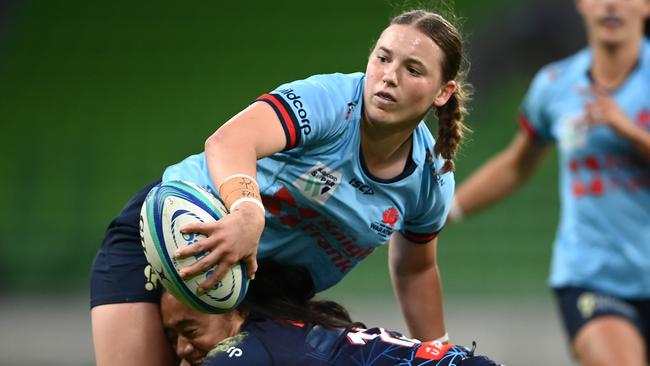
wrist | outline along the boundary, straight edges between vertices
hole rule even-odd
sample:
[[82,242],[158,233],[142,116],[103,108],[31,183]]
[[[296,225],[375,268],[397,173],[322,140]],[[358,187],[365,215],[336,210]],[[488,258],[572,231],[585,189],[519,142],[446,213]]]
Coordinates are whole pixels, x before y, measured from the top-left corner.
[[[261,211],[261,216],[264,217],[265,215],[265,209],[262,203],[259,199],[247,197],[241,197],[234,201],[230,206],[229,210],[232,212],[238,210],[240,206],[247,208],[256,209],[257,211]],[[258,208],[253,208],[254,205]]]
[[612,127],[621,137],[628,138],[633,137],[636,133],[636,126],[634,122],[625,117],[620,118],[622,119],[615,120]]
[[247,204],[245,205],[254,204],[261,210],[263,216],[265,211],[261,199],[258,183],[253,177],[243,174],[237,174],[227,177],[219,186],[218,191],[227,209],[231,212],[236,210],[240,205]]

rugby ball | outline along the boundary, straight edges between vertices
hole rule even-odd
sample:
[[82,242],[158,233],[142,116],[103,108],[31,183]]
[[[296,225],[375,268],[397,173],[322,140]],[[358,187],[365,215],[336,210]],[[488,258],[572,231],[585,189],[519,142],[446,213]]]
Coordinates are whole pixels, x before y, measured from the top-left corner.
[[187,224],[197,222],[205,223],[219,220],[227,214],[227,210],[221,201],[211,193],[195,184],[184,181],[170,181],[160,183],[149,192],[141,209],[140,224],[141,240],[146,258],[162,284],[172,295],[191,308],[204,313],[223,313],[235,309],[245,296],[249,281],[245,264],[240,262],[232,267],[215,287],[201,294],[198,292],[199,286],[213,271],[209,271],[190,279],[184,280],[179,275],[179,270],[196,262],[208,253],[202,252],[198,255],[182,259],[174,258],[175,250],[197,243],[206,236],[196,233],[181,233],[180,229]]

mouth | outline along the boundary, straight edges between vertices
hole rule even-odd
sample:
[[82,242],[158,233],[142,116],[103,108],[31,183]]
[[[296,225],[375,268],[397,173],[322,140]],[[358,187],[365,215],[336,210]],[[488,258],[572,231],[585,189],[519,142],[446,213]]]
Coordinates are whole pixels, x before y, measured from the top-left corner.
[[620,17],[611,15],[609,16],[605,16],[600,18],[598,21],[599,24],[608,28],[612,28],[619,27],[623,25],[623,21]]
[[391,94],[381,91],[375,94],[376,97],[386,102],[392,103],[396,103],[397,101]]
[[199,358],[190,360],[185,360],[192,366],[201,366],[203,363],[203,357]]

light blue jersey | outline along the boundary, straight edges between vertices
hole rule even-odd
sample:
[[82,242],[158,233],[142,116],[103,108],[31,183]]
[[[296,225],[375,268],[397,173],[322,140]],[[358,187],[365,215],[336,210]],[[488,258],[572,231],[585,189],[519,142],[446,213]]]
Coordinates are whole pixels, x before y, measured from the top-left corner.
[[[615,296],[627,298],[650,298],[650,161],[644,160],[629,142],[618,135],[610,127],[601,125],[589,128],[585,121],[585,104],[590,97],[588,91],[592,82],[589,74],[592,58],[590,49],[584,49],[571,57],[543,68],[535,78],[523,102],[521,126],[542,143],[557,142],[559,151],[561,211],[560,222],[554,246],[550,283],[552,287],[578,286],[604,291]],[[638,64],[625,81],[612,95],[618,105],[630,119],[643,128],[650,130],[650,43],[645,39]]]
[[[285,132],[286,146],[283,151],[257,161],[257,177],[266,211],[266,224],[259,247],[258,259],[271,258],[282,263],[302,266],[310,270],[317,292],[327,289],[341,280],[355,265],[388,239],[393,232],[398,231],[414,242],[425,243],[435,238],[445,222],[454,188],[453,173],[437,174],[444,162],[433,157],[434,139],[423,122],[413,132],[411,157],[401,175],[389,180],[379,179],[368,172],[360,152],[360,127],[364,82],[363,73],[345,74],[319,75],[286,84],[258,98],[256,102],[267,103],[275,110]],[[216,191],[207,170],[204,154],[198,154],[166,169],[163,176],[164,181],[179,179],[188,180]]]

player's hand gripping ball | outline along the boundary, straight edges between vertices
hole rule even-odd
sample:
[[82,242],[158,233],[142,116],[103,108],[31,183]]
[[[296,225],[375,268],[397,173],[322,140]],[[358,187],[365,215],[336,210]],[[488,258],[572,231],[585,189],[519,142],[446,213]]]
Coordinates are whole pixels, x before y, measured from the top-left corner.
[[179,274],[180,269],[195,263],[208,253],[203,252],[198,255],[176,260],[173,254],[179,249],[196,243],[206,236],[195,233],[180,233],[181,228],[187,224],[196,222],[205,223],[220,220],[228,213],[221,200],[206,190],[192,183],[184,181],[170,181],[161,183],[153,188],[148,194],[142,207],[140,221],[141,240],[146,257],[154,272],[158,275],[161,283],[172,295],[191,308],[204,313],[223,313],[236,308],[245,296],[249,281],[246,268],[243,262],[234,265],[214,287],[204,292],[199,292],[199,284],[209,277],[213,270],[207,272],[184,281]]

